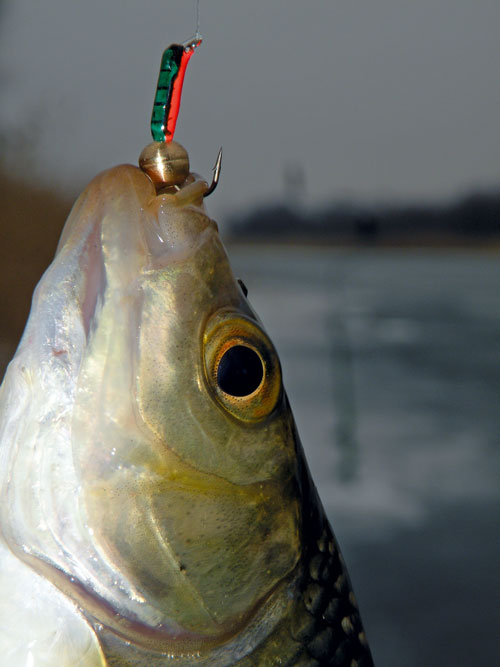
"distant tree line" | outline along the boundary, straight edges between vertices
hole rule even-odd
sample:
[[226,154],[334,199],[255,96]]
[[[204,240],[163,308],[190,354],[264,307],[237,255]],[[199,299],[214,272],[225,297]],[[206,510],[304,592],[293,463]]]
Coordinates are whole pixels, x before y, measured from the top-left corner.
[[233,216],[229,219],[230,235],[234,238],[249,238],[255,240],[310,240],[338,242],[346,241],[377,242],[407,242],[461,240],[486,240],[492,237],[500,237],[500,191],[492,194],[474,194],[451,204],[443,205],[422,204],[416,205],[382,205],[378,207],[352,204],[338,204],[308,212],[292,209],[282,204],[258,207],[243,215]]

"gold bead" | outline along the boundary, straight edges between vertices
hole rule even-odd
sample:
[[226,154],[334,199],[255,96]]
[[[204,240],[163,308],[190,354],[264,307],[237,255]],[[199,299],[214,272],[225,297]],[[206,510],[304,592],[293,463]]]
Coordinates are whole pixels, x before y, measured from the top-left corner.
[[169,142],[153,142],[144,148],[139,158],[139,166],[150,178],[154,184],[157,190],[170,186],[183,184],[189,174],[189,158],[187,152],[182,145],[174,141]]

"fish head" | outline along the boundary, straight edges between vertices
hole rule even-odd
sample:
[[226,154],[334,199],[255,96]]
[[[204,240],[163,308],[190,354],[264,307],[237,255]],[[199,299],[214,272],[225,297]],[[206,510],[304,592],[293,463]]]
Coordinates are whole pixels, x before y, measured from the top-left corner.
[[175,206],[165,194],[151,197],[149,184],[139,171],[125,171],[124,178],[134,180],[134,188],[121,183],[116,172],[105,177],[118,192],[130,192],[139,205],[134,208],[107,192],[98,196],[104,202],[120,201],[119,210],[99,213],[103,294],[89,300],[97,305],[88,323],[89,337],[76,392],[72,435],[89,523],[112,561],[144,599],[161,611],[166,624],[173,619],[182,631],[213,638],[233,632],[293,570],[300,556],[299,505],[295,484],[296,456],[292,424],[282,388],[280,364],[275,350],[233,276],[215,224],[198,205]]
[[[52,592],[73,603],[71,619],[81,618],[109,664],[153,665],[175,658],[177,665],[261,665],[330,664],[369,667],[372,663],[345,567],[308,470],[285,393],[277,352],[234,276],[214,222],[203,209],[205,187],[193,175],[159,193],[148,176],[135,166],[122,165],[97,176],[77,201],[63,231],[55,259],[37,287],[25,332],[0,390],[0,565],[5,542],[17,559],[53,584]],[[70,635],[70,622],[61,629]]]
[[91,617],[130,641],[179,652],[220,645],[248,628],[272,626],[289,603],[302,555],[301,451],[283,386],[279,356],[231,270],[215,222],[206,215],[200,197],[178,203],[173,194],[157,194],[149,178],[138,168],[124,165],[100,174],[79,198],[63,232],[56,257],[37,289],[28,326],[3,388],[12,418],[5,420],[4,439],[12,443],[4,467],[10,473],[2,496],[10,512],[2,515],[3,531],[11,547],[81,605]]

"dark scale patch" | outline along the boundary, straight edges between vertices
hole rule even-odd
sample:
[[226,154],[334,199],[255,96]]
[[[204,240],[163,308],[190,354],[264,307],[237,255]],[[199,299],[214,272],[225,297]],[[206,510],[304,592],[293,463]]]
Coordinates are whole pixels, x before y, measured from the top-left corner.
[[316,581],[321,580],[323,571],[326,561],[322,553],[314,555],[309,564],[309,573],[312,579]]
[[[341,555],[305,463],[300,472],[300,489],[304,502],[304,508],[302,529],[304,541],[304,550],[303,554],[304,570],[301,599],[293,613],[289,632],[295,640],[301,642],[305,648],[309,661],[303,664],[335,665],[339,667],[373,667],[373,661],[364,637],[361,621],[349,580]],[[299,461],[304,461],[299,453]]]
[[303,599],[305,607],[310,614],[317,617],[321,614],[325,606],[326,600],[326,592],[324,587],[312,581],[303,592]]
[[340,598],[331,598],[323,614],[324,620],[329,624],[335,623],[336,619],[344,617],[346,615],[347,607],[344,600]]
[[334,635],[334,630],[332,626],[327,626],[317,633],[313,640],[307,645],[307,650],[310,655],[317,660],[321,660],[330,653],[331,647],[338,643],[338,639]]
[[374,666],[362,633],[362,625],[352,592],[348,576],[341,561],[337,547],[331,549],[327,546],[332,543],[333,537],[326,519],[320,537],[310,542],[315,547],[306,550],[311,554],[303,585],[302,604],[311,618],[309,623],[302,622],[309,631],[299,638],[305,644],[307,652],[311,659],[319,661],[321,665],[337,665],[341,667],[350,667],[363,664],[367,667]]
[[350,590],[346,575],[341,572],[335,580],[334,587],[338,594],[342,596],[348,595]]
[[345,665],[350,665],[352,658],[351,643],[346,638],[337,648],[331,660],[330,664],[336,666],[342,667]]
[[313,638],[316,632],[316,618],[311,614],[307,610],[304,605],[298,604],[293,611],[290,626],[290,633],[295,640],[305,644]]

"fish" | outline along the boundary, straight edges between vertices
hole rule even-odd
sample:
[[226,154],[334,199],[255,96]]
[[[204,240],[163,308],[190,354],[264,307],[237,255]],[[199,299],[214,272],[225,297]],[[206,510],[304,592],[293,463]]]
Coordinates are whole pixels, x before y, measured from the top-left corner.
[[29,320],[0,390],[0,656],[8,666],[201,665],[229,666],[320,665],[371,667],[373,662],[345,564],[308,469],[283,382],[279,355],[249,301],[244,284],[235,278],[215,222],[205,211],[204,195],[212,188],[186,166],[185,154],[162,156],[173,177],[158,183],[150,154],[137,165],[119,165],[98,175],[78,198],[66,223],[54,259],[35,290]]

